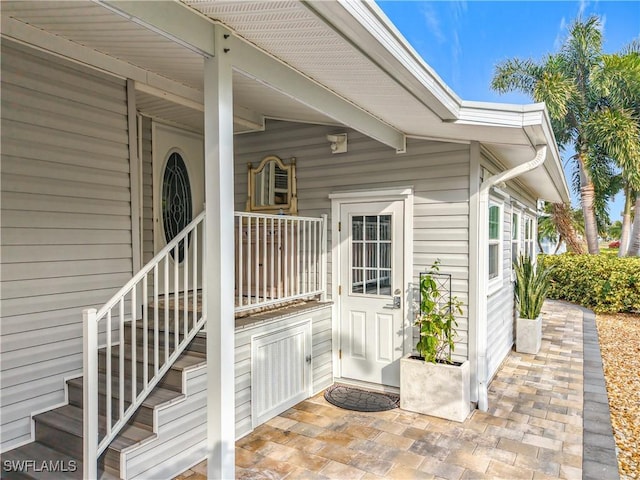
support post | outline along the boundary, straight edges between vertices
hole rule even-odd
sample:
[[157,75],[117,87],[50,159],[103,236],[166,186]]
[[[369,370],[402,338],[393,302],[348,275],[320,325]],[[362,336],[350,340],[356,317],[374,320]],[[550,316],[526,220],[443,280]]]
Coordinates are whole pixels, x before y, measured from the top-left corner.
[[235,477],[235,405],[234,338],[235,330],[234,307],[234,234],[233,115],[231,55],[235,52],[229,50],[229,33],[221,27],[216,27],[215,38],[215,57],[204,59],[205,193],[206,204],[204,249],[207,268],[202,272],[206,287],[204,302],[207,321],[207,446],[208,464],[207,477],[211,479],[230,479]]
[[328,274],[327,276],[328,263],[327,246],[328,224],[328,214],[322,214],[321,241],[321,284],[323,291],[321,297],[321,301],[326,301],[327,295],[327,291],[328,287],[327,282]]
[[97,310],[93,308],[83,310],[83,428],[83,479],[97,479],[98,426],[98,338],[96,316]]

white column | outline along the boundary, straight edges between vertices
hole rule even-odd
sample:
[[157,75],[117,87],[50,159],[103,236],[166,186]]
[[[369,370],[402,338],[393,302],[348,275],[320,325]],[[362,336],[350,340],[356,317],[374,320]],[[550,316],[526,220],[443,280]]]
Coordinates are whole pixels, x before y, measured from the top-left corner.
[[220,27],[216,27],[215,44],[216,56],[205,60],[204,65],[205,186],[206,216],[205,234],[206,242],[205,247],[206,268],[203,274],[206,287],[203,305],[207,320],[207,425],[208,479],[233,479],[235,475],[235,431],[234,344],[234,204],[233,181],[233,116],[231,52],[225,51],[227,39],[222,36],[227,33]]

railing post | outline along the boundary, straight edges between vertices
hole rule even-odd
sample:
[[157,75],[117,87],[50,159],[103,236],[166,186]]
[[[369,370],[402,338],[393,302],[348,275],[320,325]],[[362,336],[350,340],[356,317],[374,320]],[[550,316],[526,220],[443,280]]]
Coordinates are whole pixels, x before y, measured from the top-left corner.
[[98,426],[98,331],[96,317],[97,310],[93,308],[83,310],[83,428],[83,479],[97,479]]
[[327,248],[328,224],[328,214],[322,214],[321,241],[321,289],[322,287],[321,301],[326,301],[327,293]]

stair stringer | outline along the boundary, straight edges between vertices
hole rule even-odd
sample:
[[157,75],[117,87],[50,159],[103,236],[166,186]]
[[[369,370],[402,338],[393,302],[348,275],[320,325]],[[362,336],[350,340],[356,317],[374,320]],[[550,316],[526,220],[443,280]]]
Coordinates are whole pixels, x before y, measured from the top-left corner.
[[163,478],[173,478],[206,458],[207,418],[206,413],[207,395],[206,358],[201,363],[184,368],[182,372],[182,392],[184,396],[174,401],[154,407],[153,430],[157,438],[134,445],[122,450],[120,461],[120,476],[124,480]]

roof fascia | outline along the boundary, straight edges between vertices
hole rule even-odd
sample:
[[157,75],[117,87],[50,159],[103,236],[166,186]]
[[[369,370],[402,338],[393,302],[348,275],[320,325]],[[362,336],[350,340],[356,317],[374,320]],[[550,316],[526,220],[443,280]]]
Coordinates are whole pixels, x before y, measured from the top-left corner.
[[375,3],[352,0],[340,0],[336,2],[328,2],[324,0],[307,0],[303,2],[310,10],[355,47],[388,75],[401,85],[422,104],[431,110],[443,121],[451,121],[457,118],[461,100],[408,43],[402,35]]
[[548,145],[546,159],[542,167],[546,170],[554,185],[559,197],[565,202],[570,202],[570,196],[555,137],[548,112],[544,103],[539,103],[520,105],[463,101],[459,120],[454,123],[459,124],[464,124],[490,126],[506,126],[522,128],[529,139],[532,150],[538,145]]
[[406,148],[406,139],[403,133],[306,76],[255,46],[234,35],[230,35],[225,46],[228,49],[225,54],[231,55],[234,68],[251,78],[268,86],[291,98],[296,100],[344,125],[354,129],[393,148],[399,153],[404,152]]

